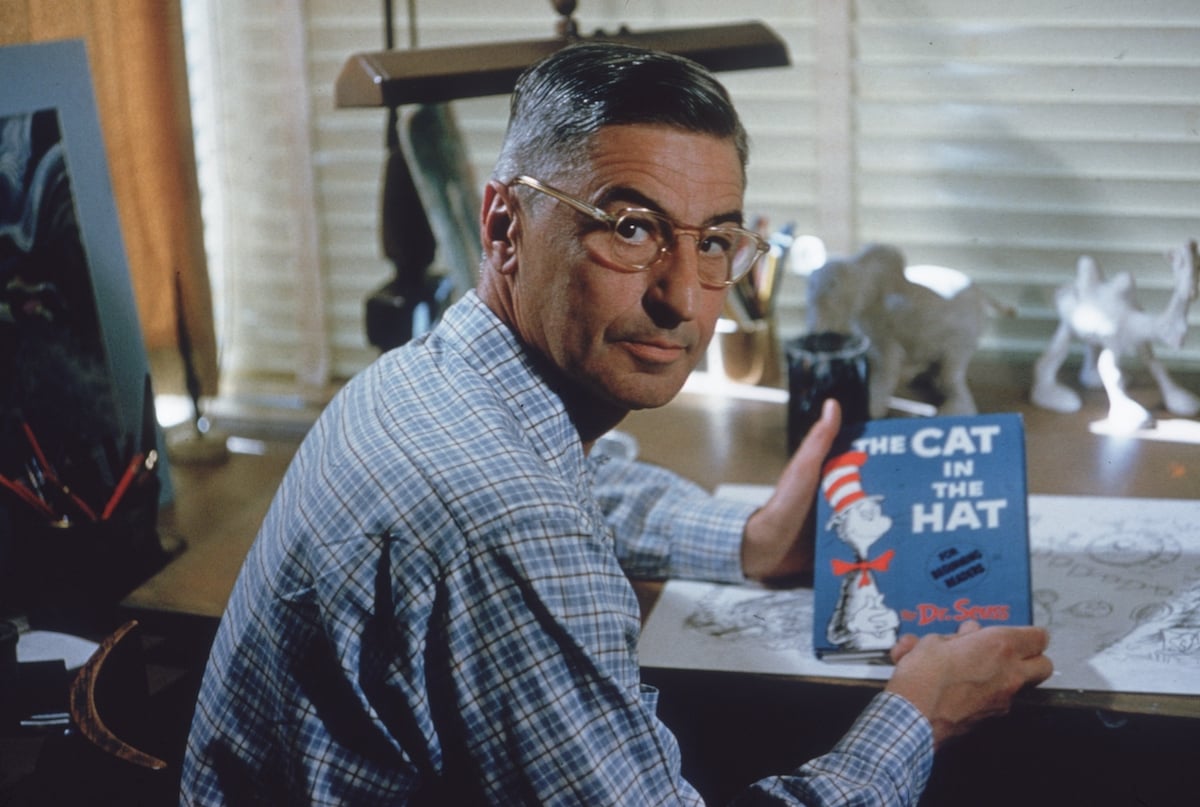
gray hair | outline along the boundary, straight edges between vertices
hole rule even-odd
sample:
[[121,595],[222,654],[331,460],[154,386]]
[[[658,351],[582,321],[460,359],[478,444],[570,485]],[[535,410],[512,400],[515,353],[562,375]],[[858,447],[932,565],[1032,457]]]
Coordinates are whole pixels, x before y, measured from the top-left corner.
[[727,92],[706,68],[686,58],[615,43],[587,43],[568,46],[527,69],[518,80],[510,102],[510,118],[503,146],[492,177],[506,184],[518,174],[552,175],[561,167],[585,165],[592,140],[602,127],[635,124],[662,125],[733,141],[745,171],[749,151],[747,135]]

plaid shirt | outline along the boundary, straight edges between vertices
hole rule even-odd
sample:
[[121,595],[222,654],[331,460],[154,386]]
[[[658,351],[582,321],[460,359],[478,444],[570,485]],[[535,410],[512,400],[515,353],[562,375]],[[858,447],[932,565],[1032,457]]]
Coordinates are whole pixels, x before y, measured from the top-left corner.
[[[640,684],[637,660],[638,605],[625,573],[740,581],[740,535],[749,511],[744,504],[720,502],[668,472],[639,463],[588,461],[565,410],[509,330],[471,293],[450,309],[430,336],[384,355],[340,392],[297,452],[239,577],[215,640],[195,713],[183,774],[182,804],[532,804],[635,805],[699,803],[698,795],[681,777],[677,742],[655,716],[654,692]],[[883,695],[839,750],[792,776],[763,781],[746,798],[770,803],[823,803],[859,791],[873,804],[896,803],[897,792],[915,801],[929,769],[929,727],[905,700]]]

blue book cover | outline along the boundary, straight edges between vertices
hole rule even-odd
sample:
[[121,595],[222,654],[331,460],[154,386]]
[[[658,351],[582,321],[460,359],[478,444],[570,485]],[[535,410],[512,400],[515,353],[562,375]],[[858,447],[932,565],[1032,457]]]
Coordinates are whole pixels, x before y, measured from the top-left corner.
[[1024,424],[1018,414],[981,414],[977,415],[875,420],[845,428],[824,466],[818,494],[814,580],[814,646],[818,656],[826,660],[883,661],[900,634],[954,633],[966,619],[986,625],[1032,625]]

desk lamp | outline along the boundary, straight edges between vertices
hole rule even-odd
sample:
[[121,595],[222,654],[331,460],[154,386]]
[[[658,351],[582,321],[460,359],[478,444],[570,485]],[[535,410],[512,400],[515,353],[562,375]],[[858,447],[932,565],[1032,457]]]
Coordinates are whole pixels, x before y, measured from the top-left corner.
[[577,0],[557,0],[551,3],[559,14],[556,36],[549,38],[431,48],[415,48],[354,54],[346,61],[335,85],[335,103],[340,107],[393,107],[410,103],[438,103],[458,99],[510,93],[519,74],[530,65],[569,44],[585,41],[608,41],[644,47],[688,57],[716,72],[790,65],[786,44],[770,28],[759,22],[634,32],[623,26],[612,34],[599,29],[590,36],[580,35],[573,15]]

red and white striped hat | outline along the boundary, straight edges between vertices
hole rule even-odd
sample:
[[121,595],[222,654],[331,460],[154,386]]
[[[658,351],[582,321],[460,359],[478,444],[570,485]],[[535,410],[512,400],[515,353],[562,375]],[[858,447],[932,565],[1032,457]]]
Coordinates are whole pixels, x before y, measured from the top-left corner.
[[860,474],[861,467],[866,463],[868,456],[864,451],[849,451],[830,459],[822,468],[822,490],[835,515],[841,514],[852,504],[867,497],[863,489]]

